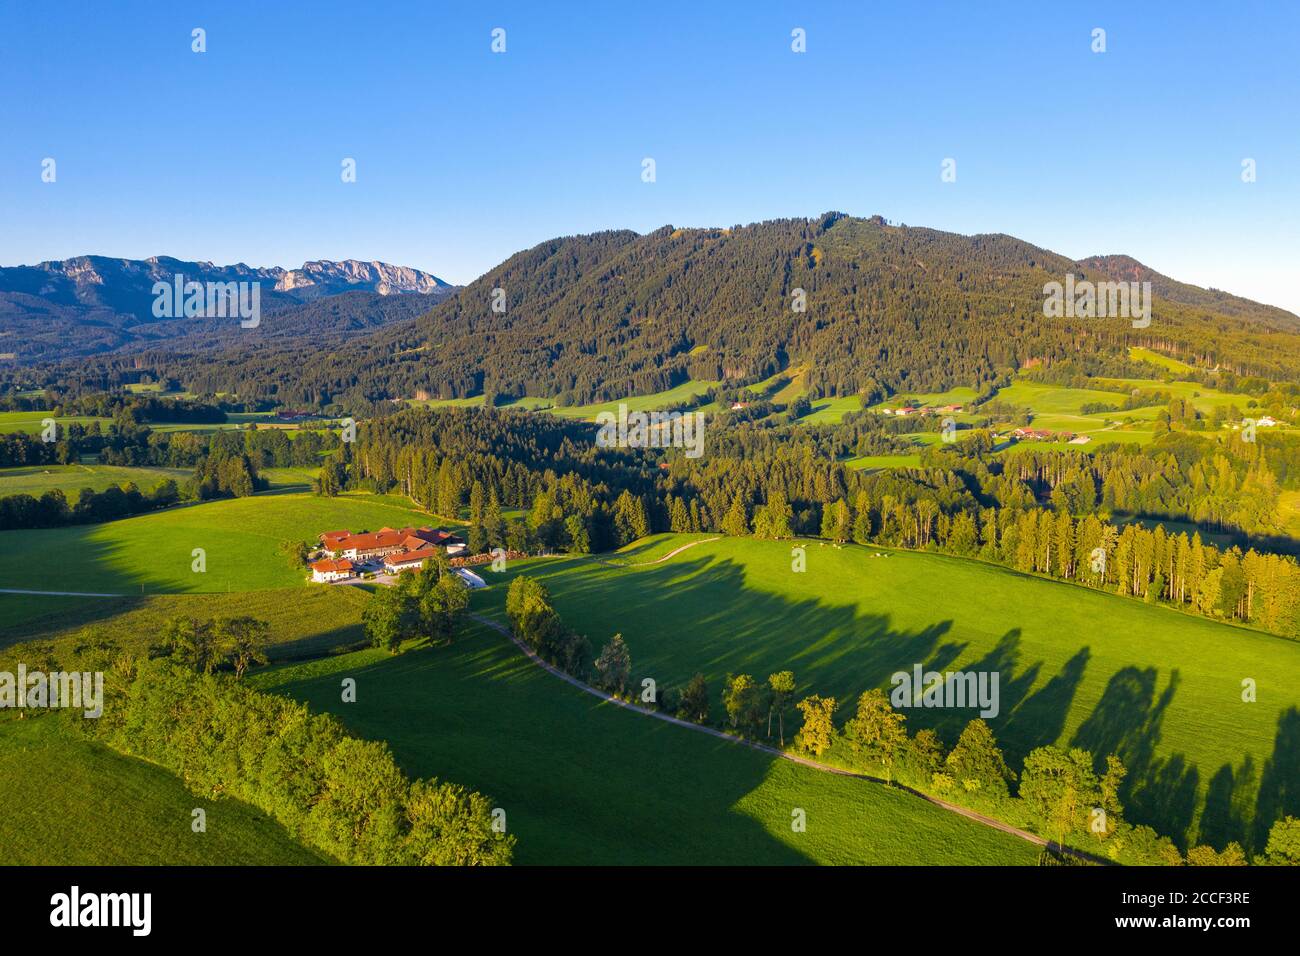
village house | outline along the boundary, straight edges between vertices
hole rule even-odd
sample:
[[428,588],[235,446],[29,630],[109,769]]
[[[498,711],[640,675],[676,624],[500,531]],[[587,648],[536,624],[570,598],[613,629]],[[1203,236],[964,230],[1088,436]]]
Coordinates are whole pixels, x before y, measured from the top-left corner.
[[1054,433],[1050,431],[1038,429],[1021,427],[1014,430],[1013,434],[1017,439],[1025,441],[1048,441],[1053,439]]
[[354,566],[350,560],[344,559],[335,560],[331,559],[324,559],[311,564],[312,576],[312,581],[318,583],[327,583],[339,580],[349,579],[356,576]]

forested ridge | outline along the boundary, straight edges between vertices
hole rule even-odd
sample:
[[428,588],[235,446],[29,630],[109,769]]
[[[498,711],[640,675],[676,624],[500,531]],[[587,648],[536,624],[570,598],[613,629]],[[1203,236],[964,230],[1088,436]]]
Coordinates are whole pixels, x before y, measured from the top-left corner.
[[1141,376],[1126,354],[1131,345],[1151,347],[1202,369],[1291,381],[1300,378],[1300,345],[1284,311],[1156,277],[1151,325],[1137,329],[1125,318],[1045,318],[1043,286],[1072,274],[1101,281],[1121,272],[1113,257],[1097,258],[1095,270],[1006,235],[966,236],[829,213],[817,219],[784,219],[725,229],[660,229],[643,236],[625,230],[557,238],[518,253],[427,313],[340,344],[235,340],[215,354],[162,350],[124,357],[105,356],[22,373],[25,385],[58,383],[73,392],[110,389],[145,375],[182,382],[190,391],[297,406],[339,404],[354,413],[372,413],[390,399],[536,396],[574,405],[664,390],[689,379],[756,381],[797,364],[805,367],[812,397],[861,393],[872,399],[908,391],[929,392],[964,384],[982,392],[1017,369],[1071,360],[1090,374]]

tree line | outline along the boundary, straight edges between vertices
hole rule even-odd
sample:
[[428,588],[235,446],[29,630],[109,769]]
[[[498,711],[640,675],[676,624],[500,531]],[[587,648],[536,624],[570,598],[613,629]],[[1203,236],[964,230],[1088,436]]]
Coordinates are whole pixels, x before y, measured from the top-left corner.
[[[1219,442],[1190,434],[1175,434],[1147,448],[1102,447],[1094,454],[1026,448],[999,458],[987,434],[923,452],[922,467],[861,474],[824,454],[838,440],[795,428],[726,427],[710,432],[708,454],[694,461],[674,450],[659,454],[595,447],[592,426],[524,412],[448,408],[410,409],[363,425],[354,444],[332,459],[348,483],[378,491],[398,490],[435,513],[455,518],[468,512],[475,551],[500,545],[514,551],[565,550],[577,553],[605,551],[654,532],[700,532],[782,538],[799,535],[946,552],[988,561],[1214,617],[1243,621],[1292,638],[1300,634],[1300,573],[1293,558],[1259,546],[1212,542],[1196,528],[1170,530],[1146,517],[1261,531],[1273,526],[1265,512],[1277,502],[1275,468],[1295,483],[1295,445],[1279,440]],[[505,521],[507,508],[520,514]]]

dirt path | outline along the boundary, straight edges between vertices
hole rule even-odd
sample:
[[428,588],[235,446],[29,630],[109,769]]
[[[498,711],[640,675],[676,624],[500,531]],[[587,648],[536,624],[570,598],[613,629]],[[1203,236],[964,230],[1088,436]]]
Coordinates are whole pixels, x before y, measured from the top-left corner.
[[[1093,862],[1106,863],[1110,861],[1067,847],[1001,821],[902,784],[817,761],[725,733],[719,730],[621,700],[576,678],[544,660],[513,634],[508,627],[481,614],[470,613],[471,618],[505,636],[538,667],[588,694],[641,715],[669,723],[819,771],[858,779],[866,782],[896,787],[952,813],[1059,853],[1064,853]],[[662,561],[692,545],[687,545],[658,560]]]
[[644,562],[630,563],[625,567],[640,567],[649,566],[661,563],[670,559],[694,546],[715,541],[720,540],[720,536],[715,536],[710,538],[693,541],[686,544],[668,553],[657,559]]

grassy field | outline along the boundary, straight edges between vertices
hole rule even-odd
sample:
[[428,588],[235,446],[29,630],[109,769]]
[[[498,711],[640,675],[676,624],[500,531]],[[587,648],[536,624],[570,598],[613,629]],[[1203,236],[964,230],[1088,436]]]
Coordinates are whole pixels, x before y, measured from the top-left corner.
[[607,411],[617,414],[620,404],[625,403],[630,411],[645,411],[664,410],[675,404],[686,401],[722,383],[716,381],[692,380],[671,389],[656,393],[632,396],[607,402],[575,406],[557,406],[549,409],[551,413],[561,417],[594,421],[599,413]]
[[943,392],[929,393],[903,392],[872,408],[897,408],[909,404],[927,407],[938,407],[958,404],[965,405],[978,396],[976,390],[965,386],[958,386]]
[[269,468],[261,470],[260,475],[269,481],[273,489],[284,489],[309,490],[312,482],[318,477],[320,469],[308,467],[285,467],[281,468]]
[[[0,433],[21,432],[29,434],[38,434],[43,430],[43,420],[54,417],[52,412],[46,411],[0,411]],[[104,426],[111,424],[112,419],[81,416],[63,416],[55,419],[60,427],[76,423],[88,426],[91,422],[98,421]]]
[[843,420],[844,415],[850,412],[860,411],[862,407],[861,397],[857,394],[852,395],[818,399],[812,402],[812,411],[798,420],[802,423],[811,425],[836,424]]
[[[1219,391],[1196,382],[1185,382],[1179,381],[1167,382],[1155,379],[1099,379],[1095,381],[1145,392],[1160,391],[1189,401],[1204,415],[1210,415],[1217,407],[1230,408],[1234,406],[1245,415],[1253,397],[1244,393],[1232,393]],[[1155,418],[1163,406],[1153,406],[1114,414],[1138,418]]]
[[[560,417],[594,421],[599,412],[608,411],[617,414],[620,403],[625,403],[630,411],[642,411],[665,410],[671,406],[691,399],[722,383],[714,381],[698,381],[692,380],[668,390],[656,393],[632,396],[607,402],[573,406],[557,406],[553,399],[529,397],[503,402],[497,407],[547,411]],[[409,405],[428,407],[482,407],[484,396],[478,395],[466,398],[450,399],[408,400]]]
[[920,454],[899,454],[894,455],[857,456],[843,460],[843,464],[850,469],[872,471],[893,468],[920,467]]
[[[1033,864],[1039,851],[1033,845],[966,820],[899,791],[812,770],[610,705],[567,685],[528,662],[503,636],[474,625],[450,647],[410,651],[397,657],[373,650],[261,673],[256,680],[338,716],[356,735],[387,740],[407,774],[451,779],[491,795],[519,841],[514,859],[520,864],[960,864]],[[357,679],[357,702],[340,705],[338,687],[343,676]],[[792,811],[806,811],[807,832],[792,832]]]
[[[418,511],[405,499],[357,494],[325,499],[302,493],[274,493],[180,507],[106,523],[39,530],[0,531],[0,579],[7,588],[134,594],[237,591],[306,586],[306,569],[294,569],[279,549],[282,541],[313,541],[324,531],[346,528],[356,531],[437,522],[436,518]],[[206,572],[198,573],[192,570],[194,548],[205,550]]]
[[1145,362],[1177,374],[1181,374],[1191,371],[1193,367],[1186,363],[1142,347],[1132,346],[1129,350],[1129,356],[1132,360]]
[[[1027,576],[970,560],[851,546],[841,549],[807,542],[807,572],[791,572],[791,543],[724,539],[697,545],[667,562],[630,568],[616,560],[568,559],[516,564],[506,575],[533,573],[546,583],[563,618],[599,646],[620,631],[631,648],[634,682],[652,676],[661,687],[683,683],[698,669],[709,679],[717,708],[723,676],[744,671],[761,680],[778,669],[794,669],[800,695],[815,692],[847,702],[869,687],[888,687],[890,674],[920,663],[928,670],[998,671],[1002,712],[990,721],[1014,768],[1034,746],[1055,742],[1122,756],[1131,771],[1125,795],[1133,817],[1178,838],[1197,832],[1211,843],[1262,836],[1249,825],[1256,814],[1271,821],[1281,808],[1300,816],[1295,777],[1300,755],[1300,644],[1090,590]],[[911,728],[932,727],[951,744],[974,711],[911,710]],[[634,546],[623,562],[648,561],[689,539],[685,536],[661,536]],[[477,606],[500,615],[506,588],[495,586],[475,596]],[[1241,681],[1248,677],[1258,682],[1258,703],[1241,702]]]
[[140,468],[112,466],[95,464],[55,465],[51,464],[0,469],[0,497],[17,494],[27,494],[37,497],[50,490],[60,489],[72,503],[82,488],[89,487],[97,492],[132,481],[143,491],[149,491],[160,482],[170,478],[180,484],[193,476],[193,470],[144,467]]
[[[0,721],[0,841],[7,865],[309,865],[327,862],[291,839],[281,826],[252,807],[235,800],[207,800],[190,793],[174,775],[75,735],[54,717]],[[192,832],[192,809],[206,811],[206,833]]]
[[[998,401],[1029,408],[1035,413],[1032,427],[1054,431],[1068,431],[1088,435],[1096,442],[1148,442],[1155,436],[1152,423],[1167,406],[1163,405],[1085,415],[1080,413],[1084,404],[1098,402],[1118,406],[1126,395],[1101,389],[1076,389],[1018,380],[998,393]],[[1220,392],[1194,382],[1166,382],[1156,379],[1097,379],[1097,383],[1138,392],[1159,391],[1188,400],[1204,415],[1208,416],[1218,407],[1235,407],[1244,412],[1251,397],[1244,394]],[[1131,424],[1116,424],[1131,419]]]
[[86,631],[124,646],[142,648],[158,641],[167,622],[183,615],[202,620],[223,616],[250,615],[271,625],[272,659],[286,659],[326,653],[365,640],[360,615],[369,595],[362,589],[353,586],[311,587],[287,600],[283,591],[276,590],[207,594],[182,594],[113,598],[80,598],[50,595],[22,595],[0,594],[0,648],[20,642],[37,639],[59,643],[78,640]]

